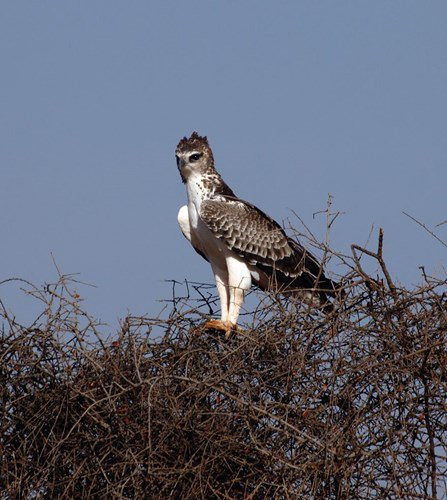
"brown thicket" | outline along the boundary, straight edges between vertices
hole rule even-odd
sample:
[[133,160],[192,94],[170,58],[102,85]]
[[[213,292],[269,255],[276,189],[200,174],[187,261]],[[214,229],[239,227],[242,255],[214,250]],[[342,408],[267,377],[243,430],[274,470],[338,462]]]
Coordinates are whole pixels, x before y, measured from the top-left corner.
[[[210,287],[189,284],[188,297],[178,297],[176,285],[163,318],[127,317],[113,339],[101,338],[101,327],[83,310],[72,277],[61,275],[58,282],[39,289],[27,284],[27,292],[42,302],[42,313],[30,327],[19,324],[3,302],[0,307],[3,318],[0,353],[0,489],[4,498],[68,497],[171,498],[441,498],[446,493],[447,443],[447,310],[446,281],[425,276],[422,286],[410,290],[394,284],[383,261],[381,233],[377,253],[353,245],[353,258],[332,255],[326,247],[324,256],[343,261],[340,280],[346,293],[338,298],[335,310],[326,315],[311,307],[272,295],[259,294],[259,307],[245,316],[244,331],[227,340],[215,332],[200,330],[199,325],[217,302]],[[377,276],[363,270],[366,260],[377,262]]]

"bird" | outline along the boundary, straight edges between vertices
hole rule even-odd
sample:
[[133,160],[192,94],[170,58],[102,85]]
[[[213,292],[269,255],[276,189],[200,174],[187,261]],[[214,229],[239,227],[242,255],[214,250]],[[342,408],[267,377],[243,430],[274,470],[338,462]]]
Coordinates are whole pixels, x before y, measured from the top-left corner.
[[175,151],[177,167],[187,192],[187,204],[180,208],[177,218],[182,233],[192,245],[195,251],[210,263],[214,276],[221,307],[221,318],[208,320],[203,328],[221,331],[228,337],[239,328],[237,323],[245,295],[253,284],[265,291],[274,290],[287,295],[297,295],[306,302],[318,306],[329,306],[328,296],[334,297],[337,289],[337,284],[326,276],[319,261],[304,247],[286,234],[284,230],[276,221],[254,205],[237,197],[215,168],[213,152],[206,137],[193,132],[189,138],[183,137],[178,144]]

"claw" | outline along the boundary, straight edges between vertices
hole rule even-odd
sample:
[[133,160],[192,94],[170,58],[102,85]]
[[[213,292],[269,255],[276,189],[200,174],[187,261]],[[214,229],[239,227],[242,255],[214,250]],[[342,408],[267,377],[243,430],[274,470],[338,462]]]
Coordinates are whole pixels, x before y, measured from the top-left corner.
[[225,334],[225,338],[228,339],[233,331],[238,331],[238,327],[230,322],[226,322],[219,320],[209,320],[203,325],[203,329],[210,329],[224,332]]

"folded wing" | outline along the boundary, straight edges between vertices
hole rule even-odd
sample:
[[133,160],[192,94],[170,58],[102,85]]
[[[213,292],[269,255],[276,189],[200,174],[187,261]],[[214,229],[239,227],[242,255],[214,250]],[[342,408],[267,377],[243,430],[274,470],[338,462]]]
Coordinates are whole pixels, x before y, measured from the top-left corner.
[[255,206],[242,200],[231,197],[222,197],[221,200],[207,200],[202,203],[200,217],[215,236],[224,242],[233,251],[241,257],[249,264],[258,268],[270,277],[270,282],[274,283],[282,289],[315,288],[319,290],[319,294],[322,299],[326,299],[326,294],[334,295],[335,284],[325,276],[317,259],[297,242],[287,236],[279,224]]

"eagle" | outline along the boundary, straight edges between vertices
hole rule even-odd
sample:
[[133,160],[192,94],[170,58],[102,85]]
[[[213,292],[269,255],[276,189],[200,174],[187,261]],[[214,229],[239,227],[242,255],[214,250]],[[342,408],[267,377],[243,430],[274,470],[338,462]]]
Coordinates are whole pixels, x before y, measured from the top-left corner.
[[188,203],[179,209],[178,220],[181,231],[200,255],[210,263],[215,279],[221,307],[221,319],[207,321],[203,327],[225,332],[226,337],[238,329],[237,323],[244,297],[253,283],[263,291],[274,290],[284,294],[298,295],[306,302],[320,306],[329,305],[328,296],[335,296],[337,284],[325,276],[320,263],[312,254],[296,241],[288,236],[278,223],[254,205],[237,197],[215,168],[213,154],[207,139],[193,132],[191,136],[182,138],[176,147],[176,162],[182,181],[186,186]]

